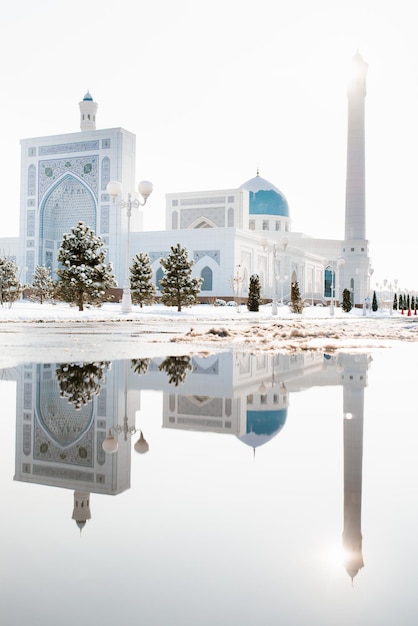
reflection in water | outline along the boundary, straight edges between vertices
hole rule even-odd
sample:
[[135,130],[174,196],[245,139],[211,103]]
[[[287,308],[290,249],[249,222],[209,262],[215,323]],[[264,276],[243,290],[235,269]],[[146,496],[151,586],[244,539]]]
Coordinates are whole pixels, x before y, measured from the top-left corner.
[[141,375],[145,374],[148,370],[150,359],[148,358],[141,358],[139,359],[132,359],[131,362],[131,366],[133,370],[136,374]]
[[168,377],[168,382],[177,386],[180,384],[185,382],[188,370],[192,370],[191,357],[187,356],[172,356],[166,358],[159,366],[159,370],[165,372]]
[[[160,390],[163,395],[162,426],[167,429],[188,430],[233,435],[253,450],[267,444],[282,431],[289,419],[290,396],[309,387],[341,385],[343,389],[344,441],[344,514],[343,545],[346,555],[345,568],[352,579],[363,565],[361,523],[363,415],[364,395],[370,358],[367,354],[339,354],[331,356],[318,353],[255,355],[244,353],[227,352],[208,356],[153,358],[122,361],[76,364],[28,364],[20,367],[17,378],[16,480],[71,489],[74,493],[73,518],[81,529],[91,517],[91,493],[116,495],[130,488],[131,454],[130,436],[138,430],[135,425],[135,413],[140,407],[140,390]],[[143,452],[149,449],[141,433],[138,451]],[[111,436],[114,440],[111,447],[104,446],[111,454],[104,451],[103,444]]]
[[364,390],[366,383],[366,379],[361,369],[354,366],[365,355],[357,356],[357,360],[347,361],[344,371],[343,393],[344,437],[344,518],[343,545],[345,557],[345,567],[352,580],[363,566],[361,522],[362,487],[363,426],[364,408]]
[[56,370],[56,376],[61,392],[61,396],[74,404],[75,409],[80,409],[80,407],[89,403],[94,395],[98,395],[100,392],[105,373],[105,369],[109,368],[110,362],[95,362],[93,363],[65,363],[58,366]]

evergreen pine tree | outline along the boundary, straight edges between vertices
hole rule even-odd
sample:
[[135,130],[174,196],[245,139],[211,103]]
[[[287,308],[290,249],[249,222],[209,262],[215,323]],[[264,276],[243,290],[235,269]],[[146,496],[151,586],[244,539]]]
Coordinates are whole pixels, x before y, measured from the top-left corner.
[[19,299],[24,287],[20,282],[17,276],[18,269],[14,261],[5,256],[0,256],[0,302],[1,306],[7,302],[10,308],[15,300]]
[[131,362],[131,367],[136,374],[141,375],[146,374],[149,368],[150,358],[139,358],[137,359],[132,359]]
[[260,296],[261,288],[259,277],[257,274],[253,274],[250,278],[248,296],[247,307],[249,311],[258,312],[261,298]]
[[46,301],[52,300],[54,296],[55,284],[52,278],[50,269],[44,265],[40,266],[38,265],[35,269],[32,284],[30,285],[32,292],[29,298],[32,301],[42,304]]
[[397,294],[395,292],[393,300],[393,310],[395,310],[395,312],[398,308]]
[[173,356],[171,357],[167,357],[159,366],[159,370],[166,372],[170,384],[177,386],[185,381],[187,375],[187,371],[192,369],[191,358],[188,356]]
[[301,299],[299,287],[298,282],[294,281],[291,285],[291,301],[290,305],[292,313],[297,313],[299,314],[303,312],[303,304]]
[[105,376],[105,370],[109,368],[111,362],[102,362],[84,363],[66,363],[59,366],[56,371],[56,375],[60,390],[61,397],[65,398],[78,409],[92,400],[93,395],[99,395]]
[[202,278],[194,278],[191,276],[192,272],[193,261],[189,261],[186,249],[177,244],[171,247],[171,252],[166,259],[161,258],[160,262],[165,271],[164,276],[160,279],[161,297],[161,302],[167,306],[177,306],[177,311],[181,311],[182,306],[190,306],[198,303],[197,298],[200,292],[200,287],[202,283]]
[[132,301],[137,304],[142,308],[143,304],[151,304],[155,301],[156,287],[152,281],[153,275],[149,255],[145,253],[140,253],[135,256],[131,267],[130,268],[130,278]]
[[399,302],[398,306],[399,310],[403,310],[404,307],[403,298],[402,294],[400,292],[399,297]]
[[344,289],[342,295],[343,298],[342,303],[342,310],[347,313],[351,311],[352,307],[351,296],[350,290],[348,289]]
[[372,311],[374,312],[378,311],[378,305],[377,298],[375,290],[373,293],[372,304]]
[[79,222],[77,226],[71,229],[70,234],[64,234],[62,243],[58,255],[58,261],[61,265],[56,271],[58,276],[57,289],[57,295],[61,300],[77,305],[82,312],[85,304],[99,306],[112,298],[105,292],[116,285],[111,263],[105,264],[106,252],[103,248],[103,240],[99,237],[87,226],[83,222]]

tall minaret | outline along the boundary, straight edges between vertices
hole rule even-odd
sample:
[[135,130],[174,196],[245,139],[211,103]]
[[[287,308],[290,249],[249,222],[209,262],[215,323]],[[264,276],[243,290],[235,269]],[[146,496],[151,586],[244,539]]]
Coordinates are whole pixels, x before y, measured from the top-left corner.
[[347,87],[348,105],[346,183],[345,226],[345,238],[343,250],[344,265],[342,270],[343,280],[342,287],[350,290],[353,300],[353,304],[361,305],[366,297],[369,296],[369,271],[368,242],[366,238],[365,168],[365,112],[366,78],[368,66],[357,51],[352,62],[352,73]]
[[98,104],[94,102],[92,97],[88,90],[81,102],[79,102],[80,114],[80,131],[92,130],[96,130],[96,115]]

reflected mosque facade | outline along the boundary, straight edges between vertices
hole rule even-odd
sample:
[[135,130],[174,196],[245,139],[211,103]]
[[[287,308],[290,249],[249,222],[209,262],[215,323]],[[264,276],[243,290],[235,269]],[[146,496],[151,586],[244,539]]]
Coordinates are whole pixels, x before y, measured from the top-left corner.
[[[136,411],[140,410],[141,391],[152,389],[163,393],[162,424],[164,428],[233,435],[254,451],[272,441],[284,428],[289,417],[290,395],[312,387],[340,385],[343,389],[344,485],[344,514],[343,545],[346,558],[345,567],[350,577],[354,578],[363,565],[361,523],[363,432],[364,395],[370,358],[367,354],[348,354],[325,355],[319,352],[288,354],[257,354],[225,352],[209,356],[155,358],[90,364],[54,364],[23,365],[16,369],[17,394],[16,445],[15,480],[73,490],[74,494],[73,519],[81,529],[91,517],[90,494],[117,495],[130,488],[131,446],[130,435],[122,428],[127,423],[134,425]],[[102,447],[107,435],[118,427],[121,431],[117,454],[107,454]]]
[[[171,247],[179,243],[187,249],[189,258],[194,261],[193,274],[202,279],[201,300],[210,302],[215,298],[247,297],[250,275],[258,274],[262,288],[262,297],[275,303],[289,298],[292,283],[298,282],[302,298],[312,302],[328,303],[334,295],[340,302],[343,289],[349,289],[354,304],[361,306],[370,295],[370,261],[365,229],[365,102],[367,65],[357,52],[353,60],[353,77],[348,86],[347,163],[344,239],[318,239],[292,230],[289,204],[284,193],[274,184],[257,175],[236,188],[166,193],[165,230],[142,232],[142,214],[134,211],[131,218],[130,257],[145,251],[150,257],[154,281],[158,291],[163,271],[159,260],[170,253]],[[126,214],[114,205],[107,191],[107,184],[113,180],[121,181],[124,198],[135,190],[136,136],[122,128],[96,129],[97,105],[88,91],[80,103],[80,132],[21,140],[20,237],[0,240],[1,249],[14,258],[20,269],[21,282],[31,284],[36,265],[46,265],[54,273],[63,236],[81,220],[100,235],[108,252],[107,260],[112,263],[119,288],[123,284],[125,269],[125,250],[128,226]]]

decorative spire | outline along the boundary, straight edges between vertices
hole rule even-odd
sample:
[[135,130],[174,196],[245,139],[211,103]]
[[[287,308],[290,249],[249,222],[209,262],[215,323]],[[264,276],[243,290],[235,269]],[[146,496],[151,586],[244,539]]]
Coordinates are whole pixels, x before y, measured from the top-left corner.
[[92,96],[88,90],[83,99],[79,104],[80,114],[80,131],[96,130],[96,115],[98,104],[94,102]]

